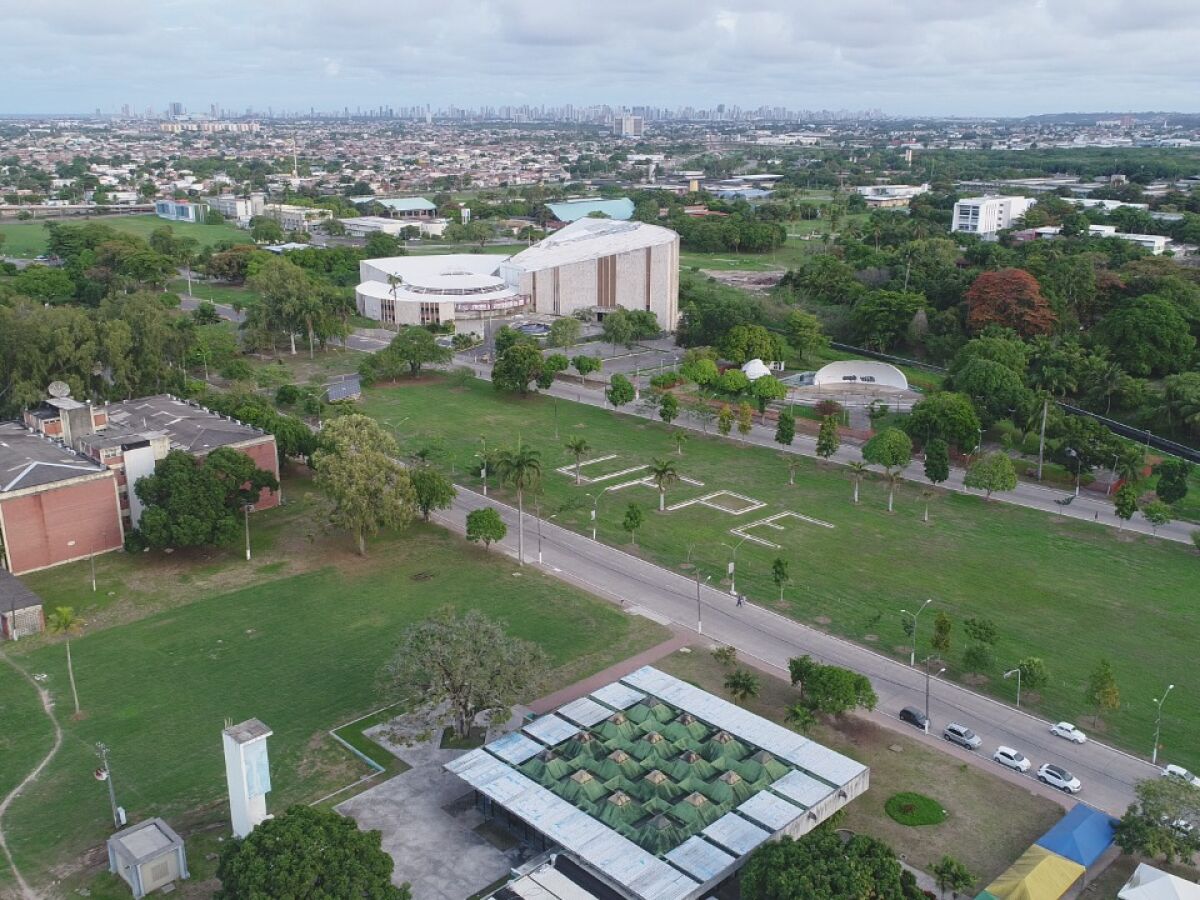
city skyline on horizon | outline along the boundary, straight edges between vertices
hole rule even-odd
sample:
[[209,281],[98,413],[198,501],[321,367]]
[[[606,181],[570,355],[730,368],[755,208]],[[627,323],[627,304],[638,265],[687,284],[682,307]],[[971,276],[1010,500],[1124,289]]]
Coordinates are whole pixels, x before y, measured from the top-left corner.
[[229,2],[122,0],[100,7],[78,0],[59,0],[40,6],[3,0],[8,91],[0,91],[0,115],[114,114],[127,104],[135,114],[176,102],[203,113],[214,103],[244,111],[409,107],[591,106],[634,97],[637,105],[667,108],[733,106],[838,111],[879,110],[893,118],[1014,118],[1079,111],[1190,110],[1200,62],[1188,49],[1200,40],[1200,8],[1184,0],[1107,0],[1083,9],[1062,0],[1017,0],[1000,8],[969,8],[952,0],[908,0],[894,4],[849,0],[836,8],[801,10],[783,0],[759,0],[727,6],[713,0],[666,0],[650,5],[617,0],[600,17],[582,0],[550,4],[537,0],[448,0],[430,17],[413,1],[387,5],[371,0],[350,0],[335,7],[299,0],[283,19],[273,10]]

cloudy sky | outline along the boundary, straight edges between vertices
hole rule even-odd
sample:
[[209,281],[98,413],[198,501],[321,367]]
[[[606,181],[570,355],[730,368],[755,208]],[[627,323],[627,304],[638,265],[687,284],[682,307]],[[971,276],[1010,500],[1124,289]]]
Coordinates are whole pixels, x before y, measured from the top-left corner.
[[797,109],[877,109],[896,114],[1015,115],[1057,111],[1198,110],[1200,101],[1200,0],[603,0],[105,0],[0,0],[0,113],[115,111],[123,105],[160,110],[174,99],[199,112],[218,102],[224,108],[333,109],[377,106],[595,103],[705,106],[778,104]]

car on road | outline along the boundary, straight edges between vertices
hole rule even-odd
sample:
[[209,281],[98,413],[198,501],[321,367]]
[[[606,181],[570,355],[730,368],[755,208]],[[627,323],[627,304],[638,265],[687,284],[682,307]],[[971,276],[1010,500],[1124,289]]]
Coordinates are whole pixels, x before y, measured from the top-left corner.
[[909,706],[903,708],[899,714],[899,719],[904,722],[916,728],[924,731],[928,731],[928,719],[923,712],[914,707]]
[[1057,736],[1071,741],[1077,744],[1084,744],[1087,740],[1086,735],[1072,724],[1068,722],[1059,722],[1049,727],[1050,732]]
[[981,745],[982,741],[971,729],[964,725],[952,722],[945,726],[943,732],[943,738],[948,741],[959,745],[969,750],[975,750]]
[[1003,745],[998,747],[993,756],[993,760],[1007,767],[1019,772],[1024,773],[1030,769],[1031,765],[1030,760],[1018,751],[1012,748]]
[[1181,766],[1170,764],[1163,768],[1162,773],[1163,777],[1170,777],[1178,779],[1186,783],[1196,787],[1200,787],[1200,778]]
[[1068,771],[1056,765],[1046,763],[1041,766],[1037,773],[1038,780],[1050,786],[1071,794],[1075,794],[1081,791],[1081,782]]

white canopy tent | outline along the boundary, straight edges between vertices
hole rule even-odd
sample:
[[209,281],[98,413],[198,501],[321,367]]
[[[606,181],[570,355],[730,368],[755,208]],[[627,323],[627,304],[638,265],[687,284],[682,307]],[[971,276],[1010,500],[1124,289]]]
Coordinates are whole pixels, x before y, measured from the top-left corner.
[[1144,863],[1140,863],[1130,879],[1118,893],[1119,900],[1200,900],[1200,885],[1163,871]]

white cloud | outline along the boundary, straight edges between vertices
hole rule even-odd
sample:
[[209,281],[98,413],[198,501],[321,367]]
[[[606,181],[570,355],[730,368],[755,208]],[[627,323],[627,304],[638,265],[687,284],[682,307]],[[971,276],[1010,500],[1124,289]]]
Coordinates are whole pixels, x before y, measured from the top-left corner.
[[1193,0],[868,0],[801,3],[796,0],[517,0],[294,0],[286,6],[237,0],[0,0],[5,75],[0,81],[0,111],[112,110],[127,102],[137,108],[179,100],[199,109],[214,101],[230,107],[327,108],[386,105],[600,102],[661,105],[780,104],[796,108],[880,108],[897,113],[1018,114],[1057,110],[1195,109],[1195,84],[1200,83],[1200,4]]

